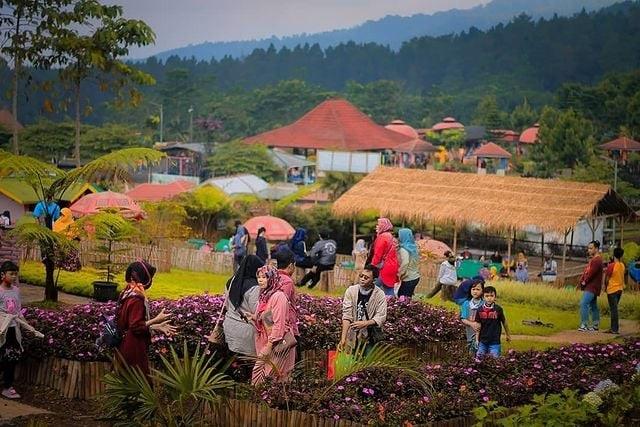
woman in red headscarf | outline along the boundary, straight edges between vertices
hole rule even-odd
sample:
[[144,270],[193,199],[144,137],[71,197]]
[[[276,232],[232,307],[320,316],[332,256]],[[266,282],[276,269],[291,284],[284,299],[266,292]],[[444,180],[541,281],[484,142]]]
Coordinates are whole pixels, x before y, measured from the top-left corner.
[[393,226],[388,218],[379,218],[376,227],[376,237],[373,246],[371,264],[377,266],[380,272],[376,285],[382,289],[387,296],[394,296],[394,287],[399,282],[399,278],[398,274],[399,266],[397,254],[397,245],[396,241],[391,233]]
[[119,297],[116,312],[116,321],[118,328],[122,335],[122,341],[118,348],[119,353],[123,361],[130,366],[139,368],[148,378],[150,373],[148,354],[152,331],[164,333],[169,335],[175,333],[175,327],[169,323],[170,315],[163,310],[152,319],[149,315],[149,305],[145,292],[152,284],[152,280],[157,268],[144,261],[136,261],[128,266],[125,275],[127,285]]
[[[282,286],[277,269],[270,265],[265,265],[257,270],[257,279],[260,290],[258,307],[255,314],[247,313],[247,316],[253,319],[257,332],[255,336],[256,350],[258,359],[254,367],[253,373],[252,384],[260,384],[266,376],[274,375],[282,381],[286,381],[294,367],[296,353],[293,326],[289,308],[290,302],[282,290]],[[289,347],[283,349],[277,347]]]

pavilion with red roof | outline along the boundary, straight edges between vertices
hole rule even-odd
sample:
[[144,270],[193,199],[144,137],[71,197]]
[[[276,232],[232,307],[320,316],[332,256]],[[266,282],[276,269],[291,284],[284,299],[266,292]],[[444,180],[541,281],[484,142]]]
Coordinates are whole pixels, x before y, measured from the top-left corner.
[[434,125],[431,130],[435,132],[439,132],[447,130],[458,129],[464,129],[464,125],[459,122],[453,117],[445,117],[442,121]]
[[391,123],[385,126],[386,129],[394,131],[415,139],[419,138],[418,132],[412,127],[401,120],[393,120]]
[[493,161],[495,158],[498,162],[495,169],[507,171],[508,165],[508,161],[511,157],[511,153],[496,144],[492,142],[488,142],[480,147],[472,154],[476,156],[479,170],[487,170],[487,160]]
[[192,182],[184,180],[179,180],[167,184],[149,183],[144,183],[137,186],[125,193],[129,197],[138,202],[142,201],[151,202],[155,202],[172,198],[178,195],[191,190],[197,185]]
[[538,138],[539,124],[535,123],[533,126],[523,131],[520,135],[519,139],[519,143],[524,144],[534,144],[538,142]]
[[324,101],[293,123],[279,128],[246,138],[245,143],[259,143],[272,147],[323,150],[348,151],[368,151],[392,149],[401,144],[416,139],[379,125],[348,101],[339,98]]
[[622,162],[626,162],[628,153],[631,152],[640,152],[640,142],[636,141],[624,136],[621,137],[601,145],[600,147],[604,150],[608,151],[612,156],[617,156]]

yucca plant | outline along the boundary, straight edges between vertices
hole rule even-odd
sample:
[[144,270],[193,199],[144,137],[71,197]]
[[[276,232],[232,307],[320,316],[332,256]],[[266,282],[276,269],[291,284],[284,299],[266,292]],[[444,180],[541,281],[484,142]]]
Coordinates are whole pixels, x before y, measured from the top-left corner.
[[116,364],[117,370],[106,375],[103,380],[106,385],[104,396],[105,417],[113,421],[116,426],[131,426],[135,425],[173,427],[206,425],[208,416],[214,414],[219,404],[224,403],[228,394],[234,388],[234,383],[224,372],[229,364],[223,360],[213,361],[213,357],[201,353],[200,347],[190,356],[185,341],[181,358],[172,346],[169,359],[161,357],[162,370],[152,369],[150,381],[138,368],[130,367],[118,360]]

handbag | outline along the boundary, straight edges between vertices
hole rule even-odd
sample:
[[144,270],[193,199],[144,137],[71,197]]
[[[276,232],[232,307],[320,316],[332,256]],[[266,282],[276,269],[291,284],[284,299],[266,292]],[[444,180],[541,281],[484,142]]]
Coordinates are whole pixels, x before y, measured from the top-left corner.
[[[225,343],[225,339],[223,327],[221,321],[224,316],[224,312],[227,305],[228,293],[227,293],[214,327],[211,333],[209,340],[212,344],[217,345],[222,345]],[[233,278],[229,280],[233,280]]]
[[285,334],[279,342],[273,346],[273,351],[276,353],[283,353],[297,345],[297,340],[294,335],[289,329]]

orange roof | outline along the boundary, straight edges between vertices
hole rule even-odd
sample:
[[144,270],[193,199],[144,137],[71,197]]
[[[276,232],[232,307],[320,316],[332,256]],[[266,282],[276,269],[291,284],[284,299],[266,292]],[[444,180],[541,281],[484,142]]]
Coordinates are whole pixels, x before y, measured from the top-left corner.
[[9,110],[4,109],[0,109],[0,127],[4,128],[8,131],[13,132],[14,125],[19,130],[23,130],[23,126],[16,120],[14,118],[12,114]]
[[146,183],[138,185],[131,190],[125,193],[128,196],[137,201],[147,201],[154,202],[172,198],[180,194],[190,190],[196,186],[196,184],[185,180],[181,180],[166,184],[156,184]]
[[525,144],[534,144],[538,142],[538,138],[539,124],[537,123],[531,127],[522,132],[519,139],[519,142]]
[[631,139],[626,137],[620,137],[603,145],[599,146],[603,149],[608,151],[615,150],[631,152],[634,151],[640,151],[640,142]]
[[434,152],[439,150],[429,142],[417,138],[413,140],[406,142],[395,147],[394,151],[398,152],[409,153],[419,153]]
[[511,154],[507,151],[496,144],[492,142],[490,142],[483,145],[474,152],[473,155],[484,158],[510,158]]
[[508,142],[517,142],[519,138],[519,134],[516,132],[512,130],[506,129],[493,129],[489,131],[500,139],[500,140]]
[[321,149],[349,151],[390,149],[402,143],[413,139],[397,132],[389,130],[377,124],[353,105],[344,99],[332,99],[323,102],[292,124],[256,135],[245,139],[247,143],[261,143],[272,147]]
[[431,130],[435,131],[439,131],[453,129],[462,129],[465,127],[461,123],[457,122],[455,118],[451,117],[445,117],[441,122],[434,125]]
[[412,138],[418,138],[419,136],[417,131],[412,127],[401,120],[394,120],[389,124],[385,126],[386,129],[391,130]]

